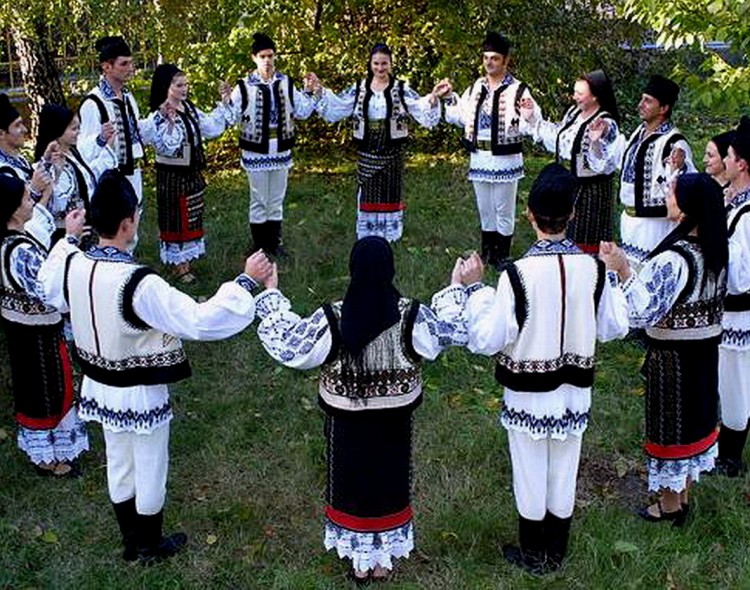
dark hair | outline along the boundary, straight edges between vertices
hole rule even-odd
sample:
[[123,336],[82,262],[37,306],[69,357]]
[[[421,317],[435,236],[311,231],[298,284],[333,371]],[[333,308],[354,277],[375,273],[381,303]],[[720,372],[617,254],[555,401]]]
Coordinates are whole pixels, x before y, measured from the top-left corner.
[[390,48],[387,44],[383,43],[377,43],[371,48],[368,61],[367,66],[368,75],[372,75],[371,63],[372,59],[375,54],[380,54],[387,55],[392,61],[392,52]]
[[121,223],[125,218],[134,218],[138,205],[138,201],[135,191],[126,176],[120,170],[107,170],[101,177],[91,199],[88,218],[94,229],[104,238],[113,238],[118,232]]
[[583,75],[578,79],[587,82],[592,95],[596,97],[602,110],[610,114],[618,124],[620,121],[620,115],[612,85],[610,80],[605,71],[601,70],[594,70]]
[[550,217],[536,214],[531,211],[538,229],[543,233],[552,235],[562,233],[566,228],[572,214],[564,217]]

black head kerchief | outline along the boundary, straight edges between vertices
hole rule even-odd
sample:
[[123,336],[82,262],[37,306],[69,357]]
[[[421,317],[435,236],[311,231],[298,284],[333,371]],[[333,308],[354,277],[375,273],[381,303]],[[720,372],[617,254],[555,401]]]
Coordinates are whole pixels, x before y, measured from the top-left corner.
[[351,356],[358,357],[366,345],[387,329],[400,321],[399,304],[400,294],[393,284],[395,273],[393,254],[389,243],[381,237],[369,236],[356,241],[351,251],[349,267],[351,280],[343,301],[341,313],[341,333],[344,347]]
[[4,93],[0,93],[0,129],[7,131],[10,125],[20,117],[20,113],[12,106],[9,96]]
[[34,160],[38,162],[42,157],[50,142],[57,140],[64,132],[73,119],[75,113],[71,110],[64,106],[52,104],[44,104],[40,113],[37,140],[34,153]]
[[253,34],[253,42],[251,48],[252,54],[255,55],[263,50],[270,49],[275,52],[276,48],[275,44],[271,38],[265,34],[260,32],[258,32]]
[[576,179],[571,172],[559,164],[554,163],[546,166],[537,177],[530,191],[528,201],[528,208],[533,214],[552,219],[558,219],[566,217],[572,213],[575,202],[575,194],[578,184]]
[[130,182],[122,172],[116,169],[104,171],[91,198],[88,218],[95,230],[105,236],[114,236],[121,221],[134,215],[138,204],[138,199]]
[[729,146],[730,146],[734,136],[734,131],[726,131],[715,136],[711,138],[710,142],[714,143],[721,158],[724,159],[727,155]]
[[662,241],[649,255],[649,259],[666,250],[680,240],[684,239],[697,226],[698,239],[707,267],[717,277],[728,261],[728,243],[726,217],[723,194],[718,184],[707,173],[689,173],[676,177],[675,194],[678,207],[687,217],[669,234]]
[[105,36],[97,41],[95,44],[95,48],[99,53],[99,63],[101,63],[121,57],[129,57],[132,55],[130,47],[121,36]]
[[496,32],[491,31],[487,33],[482,45],[482,52],[494,52],[506,56],[508,55],[511,47],[510,41],[504,36]]
[[11,218],[14,212],[18,209],[21,204],[26,188],[25,182],[14,176],[4,174],[0,174],[0,195],[3,195],[0,199],[0,233],[4,233],[8,222]]
[[608,113],[619,123],[620,116],[614,92],[610,79],[604,71],[600,70],[595,70],[584,75],[583,78],[588,84],[591,92],[597,99],[601,108]]
[[730,140],[730,144],[733,148],[736,155],[750,163],[750,118],[744,115],[740,120],[739,124],[736,130],[732,132],[732,136]]
[[653,75],[647,85],[643,92],[657,99],[661,105],[668,105],[673,107],[676,104],[680,89],[676,83],[666,77],[659,75]]
[[174,77],[182,72],[175,64],[161,64],[156,67],[152,78],[149,102],[151,112],[158,110],[167,99],[168,91]]

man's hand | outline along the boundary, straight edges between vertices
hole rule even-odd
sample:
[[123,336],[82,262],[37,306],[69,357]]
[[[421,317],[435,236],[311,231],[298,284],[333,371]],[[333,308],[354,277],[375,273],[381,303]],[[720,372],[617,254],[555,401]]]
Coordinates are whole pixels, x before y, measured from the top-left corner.
[[231,104],[231,98],[232,88],[230,84],[225,81],[221,81],[219,85],[219,92],[222,102],[226,105]]
[[273,271],[273,266],[262,251],[257,251],[248,257],[245,262],[244,272],[254,280],[257,282],[265,285],[269,274]]
[[116,135],[116,131],[113,123],[109,121],[102,124],[101,128],[100,135],[104,143],[109,144],[110,147],[112,147],[114,143]]
[[74,236],[79,239],[82,234],[85,222],[86,215],[84,209],[75,209],[68,213],[65,219],[66,234]]
[[483,279],[484,273],[484,265],[479,255],[475,252],[473,252],[470,257],[464,260],[463,261],[461,272],[461,282],[466,286],[479,282]]

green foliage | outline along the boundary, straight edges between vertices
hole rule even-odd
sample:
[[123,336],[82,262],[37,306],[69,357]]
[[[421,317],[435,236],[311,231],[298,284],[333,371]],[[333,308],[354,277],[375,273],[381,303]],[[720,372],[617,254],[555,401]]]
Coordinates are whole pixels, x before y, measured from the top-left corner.
[[750,46],[750,3],[733,0],[624,0],[625,15],[635,22],[656,32],[656,42],[663,45],[665,49],[690,47],[704,49],[707,42],[716,41],[730,43],[729,52],[704,54],[704,59],[698,68],[675,67],[675,73],[691,90],[695,101],[699,104],[730,115],[737,115],[746,107],[748,92],[750,88],[750,69],[747,65],[747,57]]

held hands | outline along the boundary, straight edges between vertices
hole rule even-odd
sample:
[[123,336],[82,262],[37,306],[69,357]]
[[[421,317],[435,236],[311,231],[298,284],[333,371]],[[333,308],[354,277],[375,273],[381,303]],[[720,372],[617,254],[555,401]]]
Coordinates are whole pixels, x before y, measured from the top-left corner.
[[79,239],[82,234],[84,227],[86,215],[84,209],[75,209],[70,211],[65,218],[65,222],[66,234],[72,235]]
[[244,272],[254,280],[259,283],[264,284],[267,288],[271,288],[269,285],[269,278],[272,273],[276,278],[276,286],[278,282],[276,270],[276,265],[271,263],[263,251],[257,251],[248,257],[245,262]]
[[168,121],[170,125],[174,125],[176,114],[176,108],[171,104],[167,100],[160,106],[159,110],[160,114]]
[[225,81],[221,81],[219,85],[219,92],[221,100],[224,105],[229,105],[231,102],[231,98],[232,88],[229,83]]
[[53,165],[58,170],[60,169],[64,161],[63,154],[57,141],[51,141],[48,145],[43,155],[43,161]]
[[448,78],[444,78],[437,83],[429,95],[429,101],[431,106],[434,107],[437,103],[438,98],[441,98],[451,93],[452,91],[452,86],[450,81]]
[[525,97],[527,98],[522,98],[519,104],[520,113],[524,120],[530,123],[535,123],[535,116],[536,104],[534,100],[529,97]]
[[673,147],[671,151],[669,156],[666,158],[664,163],[667,169],[672,172],[676,172],[682,170],[685,164],[685,153],[682,149],[677,147]]
[[600,241],[599,259],[603,261],[607,269],[617,273],[622,282],[631,276],[631,272],[629,263],[623,251],[613,242],[608,242]]
[[42,165],[37,165],[34,170],[30,183],[30,187],[33,191],[42,195],[41,203],[46,204],[52,191],[53,184],[53,180],[49,171]]
[[481,259],[477,253],[473,252],[470,257],[457,259],[451,274],[451,284],[456,285],[460,284],[467,286],[481,281],[484,274],[484,265]]
[[610,123],[604,119],[600,117],[588,125],[588,134],[589,138],[592,143],[596,143],[600,141],[609,131]]
[[115,130],[114,124],[108,121],[108,122],[102,124],[101,129],[100,135],[103,141],[111,147],[113,147],[116,135]]
[[304,85],[303,89],[305,92],[314,94],[319,97],[322,92],[323,88],[321,81],[314,72],[310,72],[305,75],[303,79],[303,83]]

